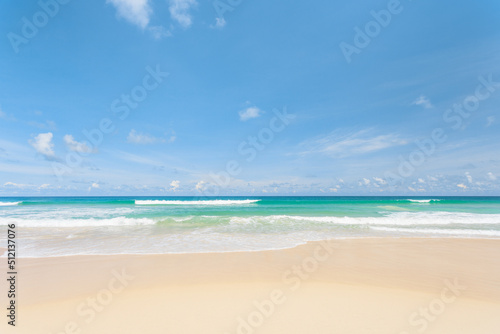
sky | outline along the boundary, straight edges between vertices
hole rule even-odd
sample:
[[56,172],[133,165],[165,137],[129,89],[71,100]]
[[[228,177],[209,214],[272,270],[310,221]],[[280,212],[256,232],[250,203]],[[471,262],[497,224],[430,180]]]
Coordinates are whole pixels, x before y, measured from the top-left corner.
[[289,195],[394,195],[415,196],[438,195],[500,195],[500,2],[494,0],[474,1],[428,0],[353,1],[173,0],[28,0],[24,1],[4,0],[0,5],[0,196],[76,196],[139,195],[190,196],[235,195],[246,196]]

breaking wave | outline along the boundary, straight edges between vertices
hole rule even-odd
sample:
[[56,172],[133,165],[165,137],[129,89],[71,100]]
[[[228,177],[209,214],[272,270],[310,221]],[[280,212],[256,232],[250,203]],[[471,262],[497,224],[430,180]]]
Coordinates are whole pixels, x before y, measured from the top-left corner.
[[260,199],[253,200],[249,199],[244,200],[188,200],[182,201],[184,200],[135,200],[135,205],[212,205],[219,206],[234,205],[251,204],[256,203],[260,201]]

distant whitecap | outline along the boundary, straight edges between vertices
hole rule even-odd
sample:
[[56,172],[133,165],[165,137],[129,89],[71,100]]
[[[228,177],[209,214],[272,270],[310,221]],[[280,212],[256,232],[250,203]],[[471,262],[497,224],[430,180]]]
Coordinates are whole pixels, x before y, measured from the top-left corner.
[[214,205],[216,206],[235,205],[252,204],[260,201],[260,199],[248,199],[244,200],[192,200],[194,201],[186,200],[185,201],[179,200],[135,200],[135,205]]

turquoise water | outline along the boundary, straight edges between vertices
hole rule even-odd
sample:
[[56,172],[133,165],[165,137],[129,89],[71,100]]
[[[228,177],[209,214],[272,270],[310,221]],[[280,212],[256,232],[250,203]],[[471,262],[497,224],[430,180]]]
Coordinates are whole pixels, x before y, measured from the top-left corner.
[[500,197],[231,197],[209,198],[174,197],[95,197],[17,198],[0,198],[0,247],[6,243],[7,224],[16,223],[21,256],[29,257],[86,254],[155,253],[169,253],[260,250],[292,247],[310,241],[331,238],[386,237],[453,237],[500,238]]

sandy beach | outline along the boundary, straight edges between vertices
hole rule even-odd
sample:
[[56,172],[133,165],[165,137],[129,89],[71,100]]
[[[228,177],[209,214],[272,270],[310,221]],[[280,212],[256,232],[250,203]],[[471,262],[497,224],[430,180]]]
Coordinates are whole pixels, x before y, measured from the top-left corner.
[[[65,333],[347,333],[497,333],[500,326],[500,240],[397,238],[368,238],[313,242],[291,249],[251,252],[151,255],[78,256],[44,258],[25,258],[19,260],[17,315],[16,328],[8,326],[5,316],[0,327],[2,333],[56,334]],[[2,279],[1,291],[9,288]]]

